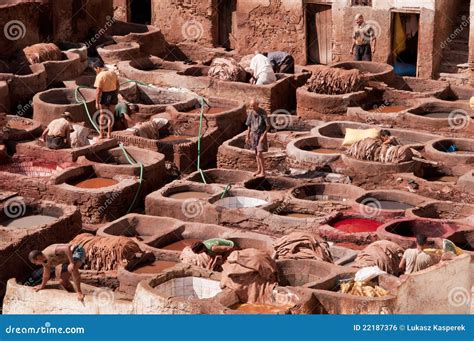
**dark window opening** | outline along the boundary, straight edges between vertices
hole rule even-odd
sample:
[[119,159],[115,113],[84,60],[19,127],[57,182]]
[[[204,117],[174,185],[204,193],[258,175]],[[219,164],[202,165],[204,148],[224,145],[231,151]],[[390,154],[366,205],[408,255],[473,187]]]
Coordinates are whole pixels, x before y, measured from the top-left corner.
[[396,12],[392,14],[392,52],[391,61],[397,75],[417,77],[417,72],[419,36],[419,14],[413,13],[404,13]]
[[151,5],[151,0],[131,0],[130,4],[131,16],[131,22],[139,24],[143,24],[147,25],[151,24],[151,14],[152,10]]
[[372,0],[352,0],[352,6],[372,6]]
[[234,14],[236,11],[236,0],[219,0],[217,8],[219,24],[218,25],[218,45],[223,47],[229,50],[233,49],[232,43],[233,21]]

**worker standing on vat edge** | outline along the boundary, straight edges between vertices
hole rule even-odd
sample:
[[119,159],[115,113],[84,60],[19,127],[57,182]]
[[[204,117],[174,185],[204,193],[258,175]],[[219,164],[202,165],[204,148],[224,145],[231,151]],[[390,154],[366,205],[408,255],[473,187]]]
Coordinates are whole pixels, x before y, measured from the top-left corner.
[[353,42],[350,50],[350,54],[354,56],[354,61],[372,61],[372,57],[376,50],[376,45],[377,41],[374,28],[370,24],[366,23],[364,18],[362,14],[357,14],[355,17],[355,25],[353,33]]
[[94,85],[96,88],[96,109],[100,110],[99,123],[100,127],[99,140],[104,138],[105,125],[107,125],[107,138],[110,139],[112,130],[115,107],[118,103],[118,94],[120,86],[118,75],[113,71],[107,70],[102,60],[98,59],[94,64],[94,68],[97,74],[97,76]]
[[65,112],[61,117],[50,122],[46,129],[43,132],[40,140],[44,142],[48,148],[56,150],[58,149],[67,148],[71,146],[70,134],[74,131],[72,125],[73,120],[72,116],[69,112]]
[[86,257],[83,247],[79,245],[74,246],[69,244],[52,244],[42,251],[34,250],[29,253],[29,259],[31,263],[43,266],[43,275],[42,282],[39,286],[35,287],[35,291],[39,291],[45,289],[46,285],[50,278],[51,272],[59,265],[61,265],[61,273],[59,283],[68,291],[74,291],[69,279],[72,276],[76,289],[79,301],[83,301],[84,295],[81,290],[80,277],[79,268],[85,263]]
[[264,109],[260,107],[257,99],[252,99],[250,103],[246,124],[248,128],[246,136],[246,144],[255,152],[257,165],[257,171],[252,175],[257,176],[265,176],[265,163],[263,153],[268,151],[268,141],[267,136],[270,125],[267,114]]
[[399,266],[402,272],[408,274],[426,269],[434,264],[432,257],[423,250],[427,244],[427,237],[419,233],[416,237],[416,243],[417,247],[413,249],[407,249],[404,253],[401,261]]

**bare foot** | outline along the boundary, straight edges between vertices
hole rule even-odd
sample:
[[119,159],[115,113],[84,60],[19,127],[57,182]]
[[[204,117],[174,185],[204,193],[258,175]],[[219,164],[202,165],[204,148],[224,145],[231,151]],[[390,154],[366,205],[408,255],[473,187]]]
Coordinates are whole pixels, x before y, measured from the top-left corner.
[[78,291],[77,296],[79,301],[83,302],[84,300],[85,295],[83,293],[79,292]]
[[99,135],[98,140],[100,140],[104,139],[104,136],[103,135]]
[[107,136],[107,139],[111,139],[111,135],[109,133]]
[[255,172],[252,174],[254,177],[258,175],[259,173],[259,171],[258,171],[256,172]]
[[260,174],[259,172],[257,176],[261,177],[265,177],[266,175],[266,173],[264,172],[260,172]]

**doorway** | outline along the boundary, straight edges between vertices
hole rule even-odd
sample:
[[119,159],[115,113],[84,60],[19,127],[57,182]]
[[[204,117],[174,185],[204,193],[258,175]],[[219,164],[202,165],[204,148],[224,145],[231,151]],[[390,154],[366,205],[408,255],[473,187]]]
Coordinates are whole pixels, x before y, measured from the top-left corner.
[[390,58],[396,74],[400,76],[409,76],[416,77],[418,74],[419,37],[420,31],[420,13],[392,12],[391,27],[392,54]]
[[233,49],[232,39],[231,41],[233,29],[234,17],[236,10],[236,0],[218,0],[218,5],[217,9],[218,13],[218,45],[223,47],[229,50]]
[[330,5],[310,4],[306,4],[305,8],[306,26],[306,46],[307,64],[330,64],[332,61],[332,8]]
[[130,0],[131,21],[132,23],[143,24],[147,25],[151,24],[151,14],[152,10],[151,5],[151,0]]

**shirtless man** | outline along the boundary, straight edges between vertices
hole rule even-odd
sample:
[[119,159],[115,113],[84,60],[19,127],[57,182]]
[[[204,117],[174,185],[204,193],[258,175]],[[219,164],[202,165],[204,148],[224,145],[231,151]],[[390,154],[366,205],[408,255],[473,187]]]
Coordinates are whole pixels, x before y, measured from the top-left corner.
[[39,291],[45,289],[46,285],[50,278],[51,271],[55,269],[57,265],[61,265],[61,269],[60,284],[68,291],[74,291],[69,279],[72,276],[77,291],[78,299],[83,302],[84,296],[81,290],[79,269],[85,262],[86,257],[85,252],[82,246],[75,246],[68,244],[52,244],[42,251],[36,250],[31,251],[29,255],[30,262],[36,265],[43,265],[43,274],[42,283],[38,286],[35,287],[35,291]]

